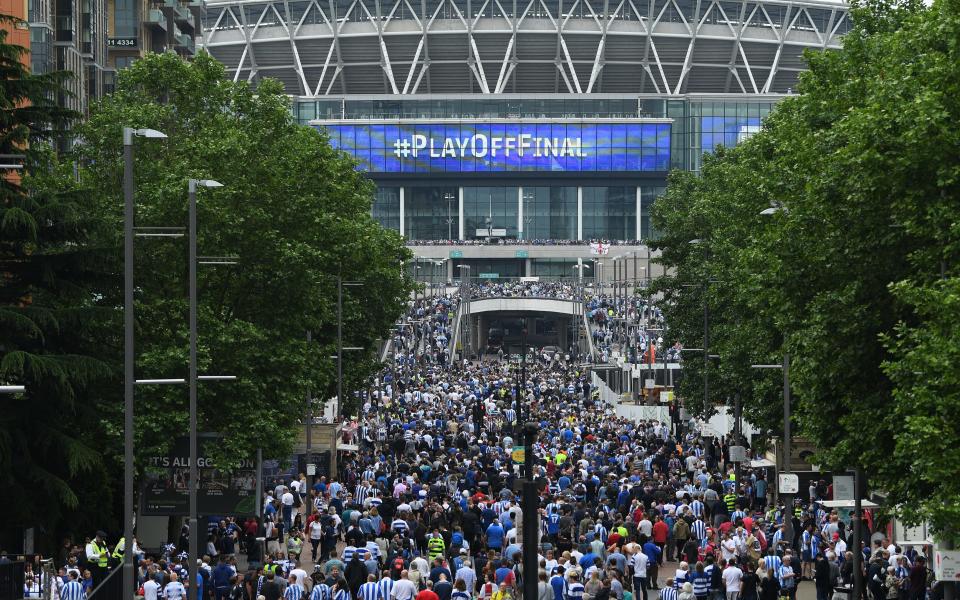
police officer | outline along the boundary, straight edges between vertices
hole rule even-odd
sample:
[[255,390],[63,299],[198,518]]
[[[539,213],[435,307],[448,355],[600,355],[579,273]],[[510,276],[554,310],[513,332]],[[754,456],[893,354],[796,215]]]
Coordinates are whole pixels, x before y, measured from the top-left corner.
[[87,563],[93,577],[94,587],[98,586],[105,578],[108,572],[110,556],[108,546],[105,540],[106,534],[102,531],[97,531],[94,539],[86,545],[85,551],[87,560]]

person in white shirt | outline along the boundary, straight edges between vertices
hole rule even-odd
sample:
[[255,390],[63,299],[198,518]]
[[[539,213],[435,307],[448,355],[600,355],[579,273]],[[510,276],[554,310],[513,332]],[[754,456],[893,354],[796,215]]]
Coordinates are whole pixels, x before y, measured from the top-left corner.
[[400,579],[395,582],[394,583],[390,592],[391,600],[412,600],[417,595],[418,591],[417,587],[408,577],[408,570],[403,570],[400,575]]
[[304,583],[307,576],[306,571],[299,566],[296,560],[292,561],[293,568],[289,571],[289,575],[296,577],[296,584],[302,586],[306,585]]
[[642,600],[647,600],[647,573],[648,559],[646,555],[641,549],[637,549],[632,558],[631,563],[633,569],[634,591],[634,596],[639,600],[641,596],[636,593],[639,589],[642,593]]
[[730,562],[721,575],[725,585],[726,597],[727,600],[738,600],[741,588],[741,583],[743,575],[742,571],[738,568],[734,562]]
[[176,573],[171,573],[170,578],[170,582],[164,587],[162,596],[166,600],[185,600],[187,593],[182,583],[178,582],[178,577]]
[[147,571],[146,580],[143,585],[144,595],[144,600],[158,600],[161,590],[160,584],[155,580],[156,570],[155,566],[150,566]]
[[728,531],[724,536],[721,546],[722,558],[730,563],[737,555],[737,546],[736,541],[732,539],[732,538]]

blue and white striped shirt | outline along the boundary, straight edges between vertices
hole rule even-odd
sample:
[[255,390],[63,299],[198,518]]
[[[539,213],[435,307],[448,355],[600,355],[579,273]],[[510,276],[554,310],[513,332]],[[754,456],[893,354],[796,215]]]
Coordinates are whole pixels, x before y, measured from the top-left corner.
[[377,583],[368,581],[360,586],[358,593],[358,600],[378,600],[380,591]]
[[564,600],[582,600],[584,593],[584,586],[579,582],[574,582],[567,585],[564,596]]
[[597,523],[594,528],[594,531],[601,541],[605,543],[607,539],[608,535],[608,531],[606,527],[604,527],[602,523]]
[[289,584],[284,592],[284,600],[300,600],[305,592],[304,587],[298,584],[294,583],[295,584]]
[[780,557],[775,555],[769,555],[762,558],[765,569],[774,571],[774,574],[778,574],[780,569],[782,565],[782,561]]
[[700,540],[704,540],[706,537],[706,527],[702,520],[697,519],[691,527],[691,534],[695,539]]
[[314,586],[309,600],[331,600],[331,588],[326,584],[321,582]]
[[82,585],[79,581],[71,580],[64,585],[60,593],[61,600],[83,600],[86,596]]
[[678,590],[674,587],[665,587],[661,589],[659,598],[662,600],[678,600]]
[[388,576],[384,576],[378,584],[379,600],[390,600],[391,596],[391,592],[394,584],[394,581]]
[[339,589],[333,596],[333,600],[351,600],[351,594],[349,589]]
[[699,518],[702,517],[704,510],[704,505],[702,501],[698,500],[693,500],[690,505],[690,508],[694,515]]

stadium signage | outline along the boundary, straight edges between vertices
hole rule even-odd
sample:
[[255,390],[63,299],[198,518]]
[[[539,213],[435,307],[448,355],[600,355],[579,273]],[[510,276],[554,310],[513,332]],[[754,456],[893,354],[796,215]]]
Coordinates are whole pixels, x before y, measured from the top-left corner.
[[472,121],[412,122],[372,121],[318,121],[313,124],[328,133],[331,145],[353,156],[358,161],[357,169],[378,173],[563,172],[664,172],[670,169],[670,122],[638,120],[611,121],[481,122]]
[[453,158],[464,157],[479,158],[515,155],[519,157],[529,154],[536,158],[545,157],[582,157],[586,155],[581,138],[536,137],[531,134],[525,133],[512,137],[489,137],[483,134],[477,134],[467,137],[445,138],[441,140],[421,134],[414,134],[411,139],[399,138],[393,143],[395,157],[418,157],[423,154],[428,154],[430,158]]

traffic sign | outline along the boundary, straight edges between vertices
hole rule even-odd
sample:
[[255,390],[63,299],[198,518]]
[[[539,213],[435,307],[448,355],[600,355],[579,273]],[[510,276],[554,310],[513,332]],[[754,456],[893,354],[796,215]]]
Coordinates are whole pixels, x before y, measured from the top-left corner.
[[960,551],[947,551],[939,550],[935,552],[934,568],[935,574],[938,581],[960,581]]
[[833,475],[833,500],[854,500],[854,477],[851,475]]
[[799,490],[799,479],[796,474],[788,473],[782,473],[778,475],[778,489],[781,494],[796,494]]
[[741,446],[729,446],[729,455],[731,462],[742,462],[746,461],[746,451],[745,447]]

